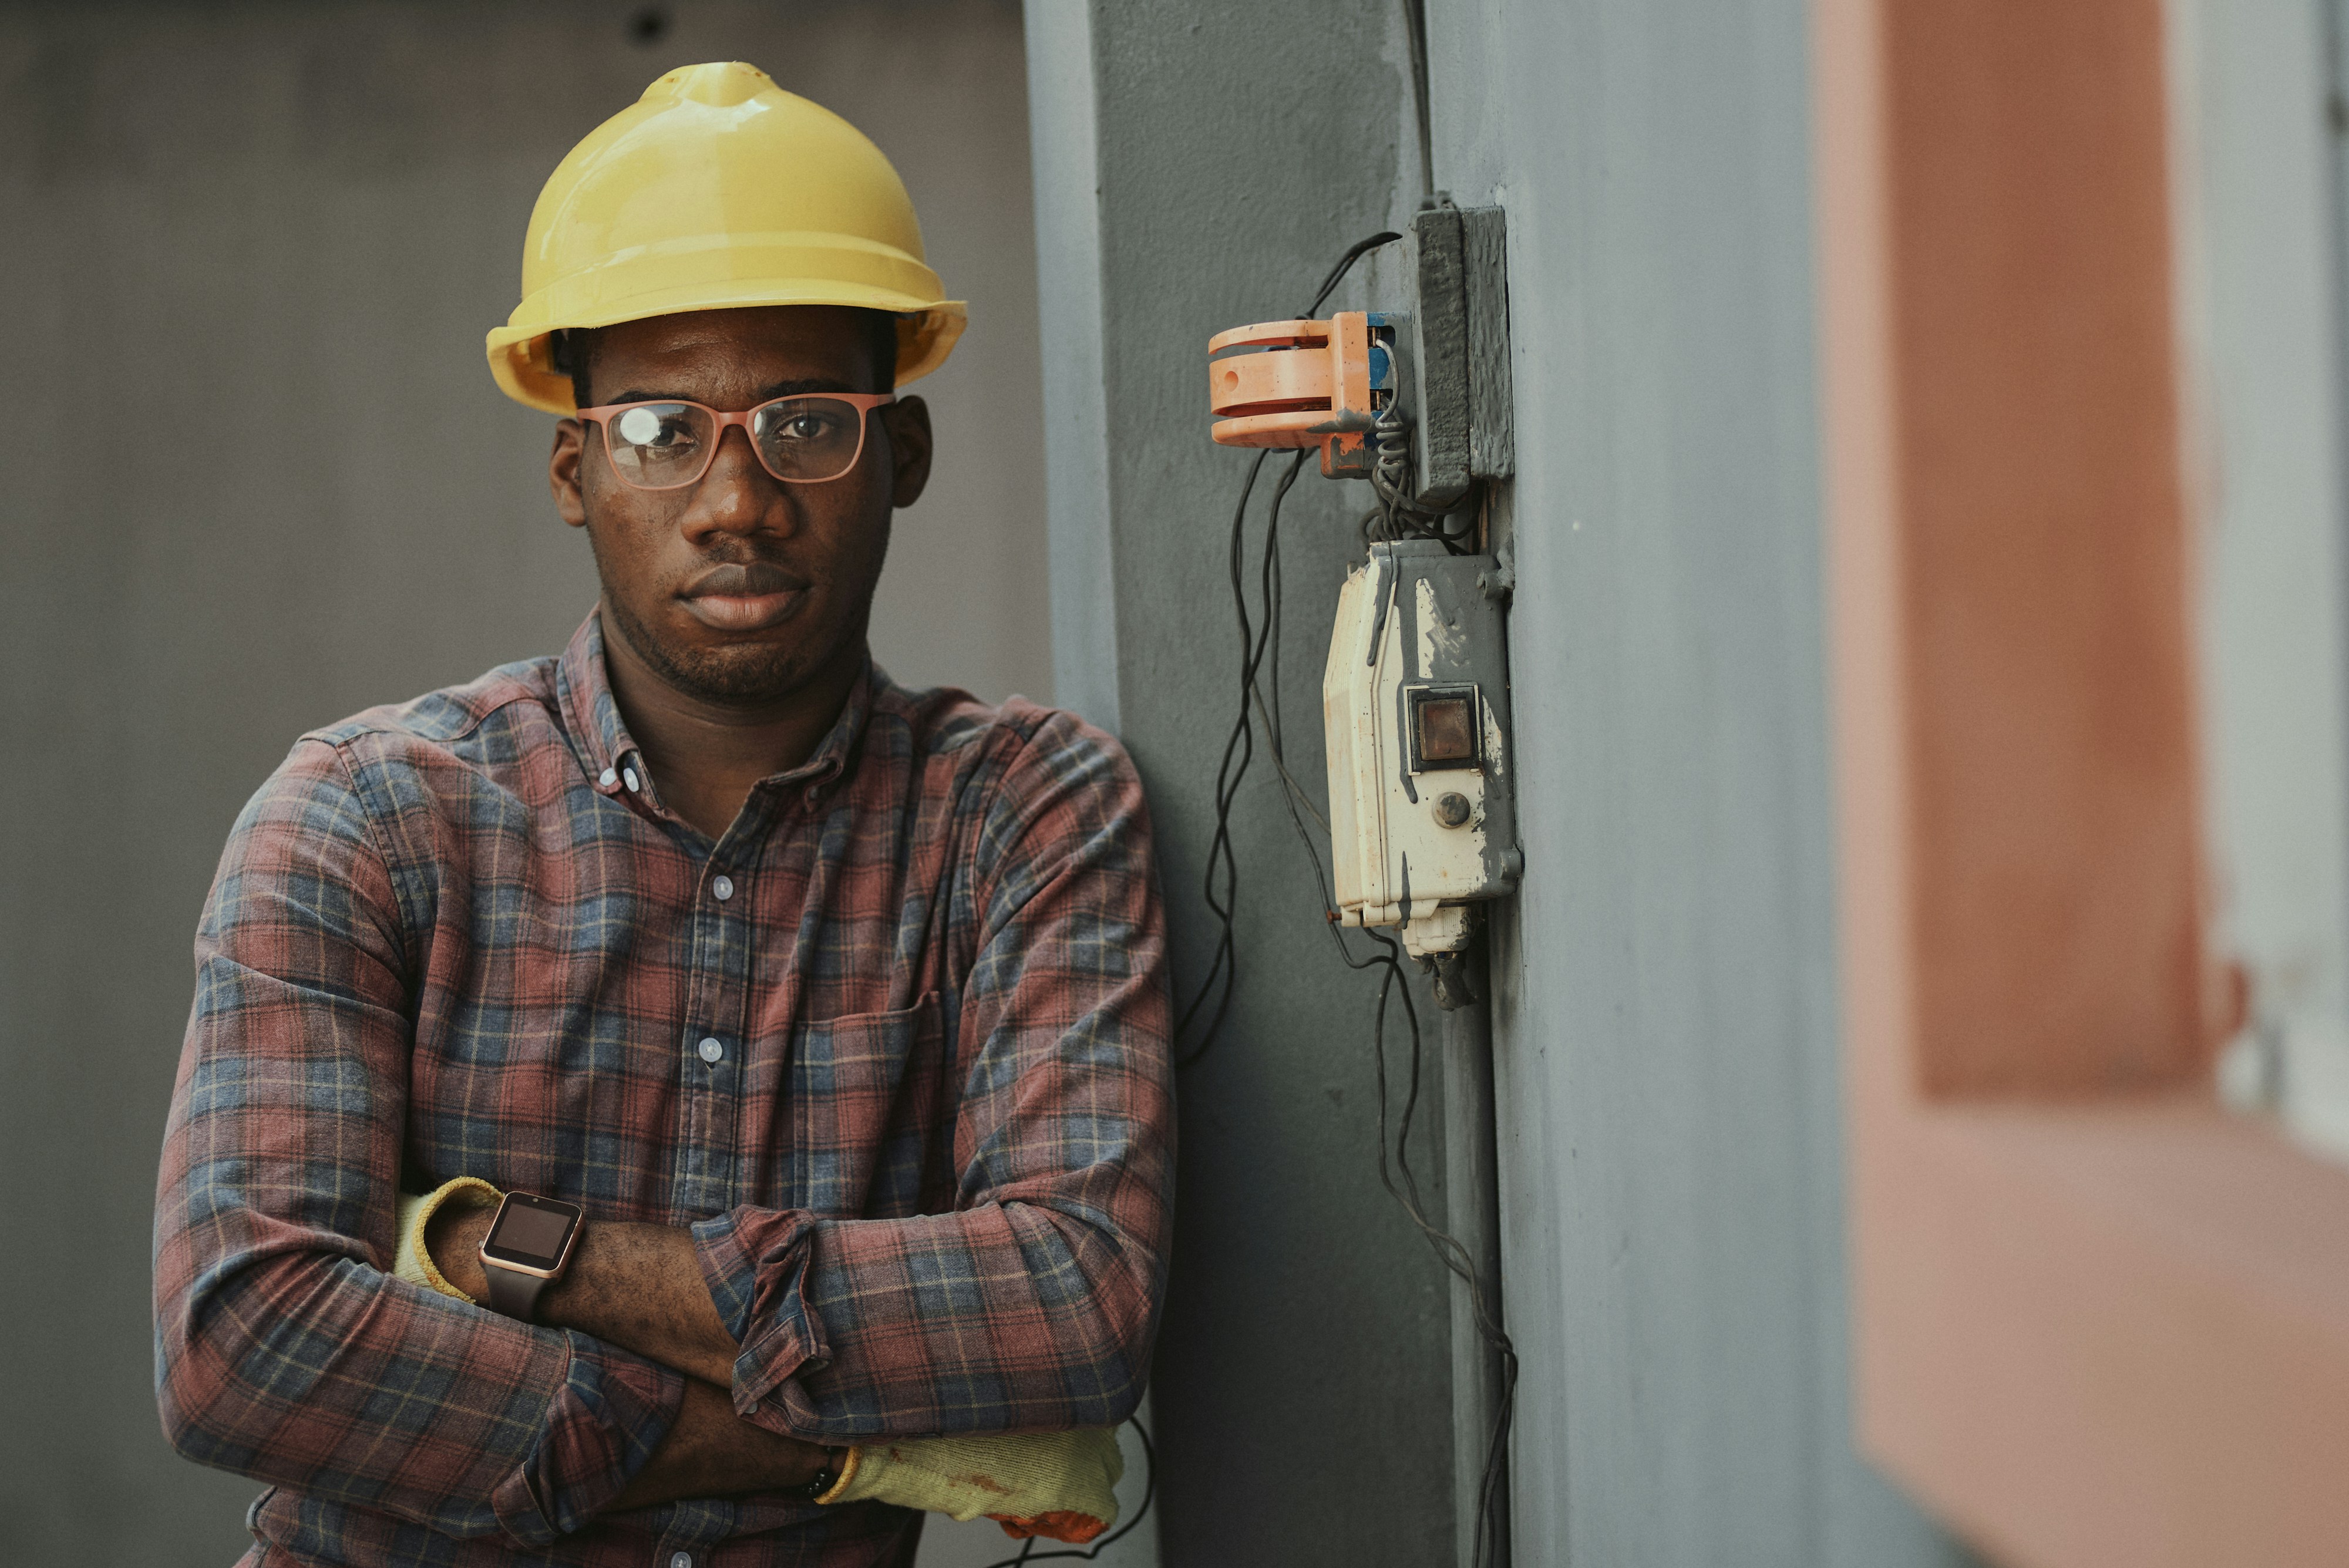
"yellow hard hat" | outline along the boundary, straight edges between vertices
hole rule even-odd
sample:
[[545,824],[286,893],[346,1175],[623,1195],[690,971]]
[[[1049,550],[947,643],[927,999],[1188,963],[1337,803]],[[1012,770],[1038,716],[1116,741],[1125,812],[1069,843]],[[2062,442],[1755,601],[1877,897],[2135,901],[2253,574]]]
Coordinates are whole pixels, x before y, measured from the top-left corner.
[[659,78],[635,104],[598,127],[564,157],[538,196],[525,241],[520,306],[486,340],[491,370],[502,389],[528,406],[565,415],[574,411],[570,379],[549,361],[552,332],[716,307],[820,304],[878,309],[898,316],[897,383],[906,383],[942,365],[965,326],[965,304],[942,298],[942,283],[926,263],[918,223],[902,182],[879,148],[837,115],[776,87],[763,72],[745,63],[710,63],[682,67]]

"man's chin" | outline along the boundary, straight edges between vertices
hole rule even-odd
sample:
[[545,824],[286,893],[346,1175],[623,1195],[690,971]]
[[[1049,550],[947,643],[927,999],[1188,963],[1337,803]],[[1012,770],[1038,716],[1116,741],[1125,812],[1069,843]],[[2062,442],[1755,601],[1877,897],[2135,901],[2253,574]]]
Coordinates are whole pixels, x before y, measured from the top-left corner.
[[666,679],[683,692],[712,701],[735,703],[765,701],[783,698],[805,683],[811,673],[811,661],[797,649],[750,642],[716,647],[657,647],[651,659]]
[[606,636],[616,634],[667,685],[686,695],[719,703],[743,704],[771,701],[783,698],[804,684],[818,662],[799,646],[750,639],[719,641],[715,645],[658,635],[626,607],[606,596]]

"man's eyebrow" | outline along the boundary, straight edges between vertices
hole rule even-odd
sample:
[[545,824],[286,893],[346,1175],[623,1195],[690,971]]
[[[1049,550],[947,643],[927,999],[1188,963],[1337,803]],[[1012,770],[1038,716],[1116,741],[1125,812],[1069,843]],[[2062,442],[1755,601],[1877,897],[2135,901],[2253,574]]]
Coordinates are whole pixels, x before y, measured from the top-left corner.
[[779,382],[768,386],[759,395],[761,401],[786,396],[813,393],[854,393],[856,389],[846,382],[833,379],[815,379]]
[[[837,379],[819,378],[789,380],[770,384],[756,395],[756,402],[762,403],[781,397],[815,393],[854,393],[856,389]],[[638,402],[701,402],[700,399],[688,394],[640,389],[632,389],[610,400],[613,405]]]

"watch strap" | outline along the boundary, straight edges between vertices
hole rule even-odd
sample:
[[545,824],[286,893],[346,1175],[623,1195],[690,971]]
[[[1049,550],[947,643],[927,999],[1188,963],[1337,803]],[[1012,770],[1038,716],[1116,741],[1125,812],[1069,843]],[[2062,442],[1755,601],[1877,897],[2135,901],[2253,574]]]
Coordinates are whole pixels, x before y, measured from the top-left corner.
[[483,1267],[488,1284],[489,1306],[493,1312],[527,1323],[534,1323],[536,1306],[541,1293],[552,1282],[545,1277],[504,1267],[484,1259]]
[[844,1449],[827,1449],[825,1461],[812,1479],[801,1486],[786,1490],[783,1495],[794,1501],[821,1504],[834,1502],[856,1470],[860,1449],[851,1447]]

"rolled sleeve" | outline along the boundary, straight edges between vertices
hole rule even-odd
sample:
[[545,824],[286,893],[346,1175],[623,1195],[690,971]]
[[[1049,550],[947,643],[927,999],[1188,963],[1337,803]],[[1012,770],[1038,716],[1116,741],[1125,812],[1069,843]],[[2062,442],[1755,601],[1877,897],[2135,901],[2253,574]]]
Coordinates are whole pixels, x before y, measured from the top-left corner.
[[565,1331],[569,1357],[562,1384],[549,1405],[534,1445],[492,1494],[492,1506],[506,1534],[531,1545],[545,1545],[579,1529],[616,1498],[622,1487],[648,1461],[674,1419],[683,1394],[683,1376],[654,1363],[612,1350],[587,1336]]
[[762,1403],[798,1375],[823,1371],[831,1362],[821,1322],[808,1303],[806,1286],[817,1221],[806,1213],[743,1208],[705,1220],[692,1227],[701,1272],[722,1320],[741,1349],[734,1366],[732,1393],[738,1413],[760,1415]]

